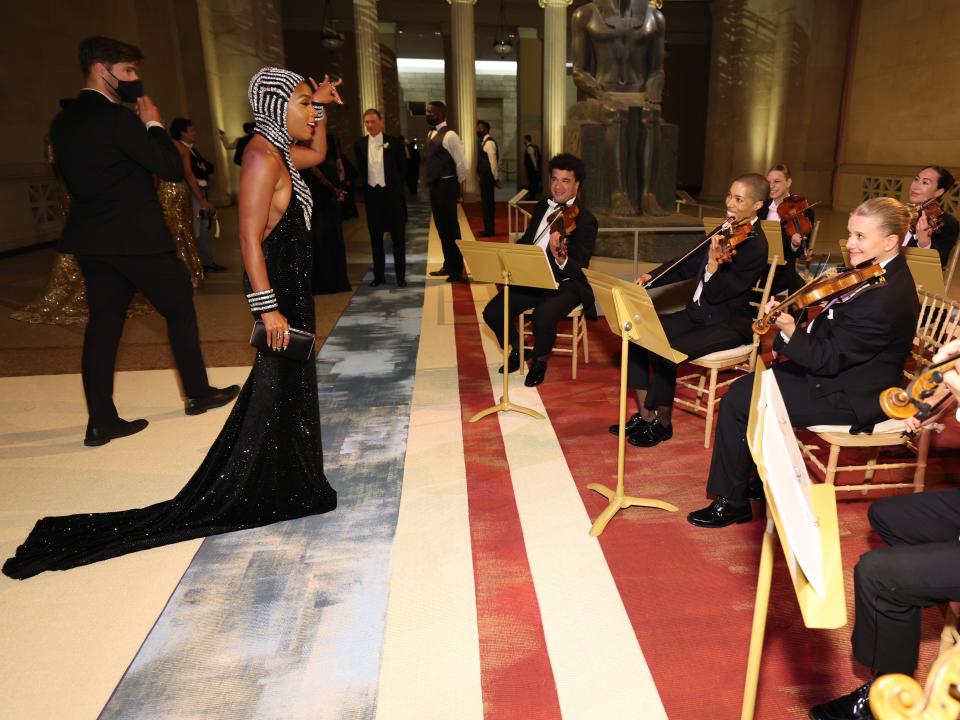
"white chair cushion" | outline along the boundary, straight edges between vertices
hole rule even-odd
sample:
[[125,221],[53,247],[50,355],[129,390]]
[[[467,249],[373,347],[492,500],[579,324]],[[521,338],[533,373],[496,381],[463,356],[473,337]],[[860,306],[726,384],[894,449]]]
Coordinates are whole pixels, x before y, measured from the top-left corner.
[[705,361],[721,361],[734,359],[741,356],[749,356],[753,349],[753,343],[743,345],[733,348],[719,351],[705,355],[690,362]]
[[[904,429],[904,421],[896,419],[887,419],[875,425],[873,435],[888,433],[901,433]],[[817,433],[849,433],[851,426],[847,425],[816,425],[814,426],[808,426],[807,430]]]

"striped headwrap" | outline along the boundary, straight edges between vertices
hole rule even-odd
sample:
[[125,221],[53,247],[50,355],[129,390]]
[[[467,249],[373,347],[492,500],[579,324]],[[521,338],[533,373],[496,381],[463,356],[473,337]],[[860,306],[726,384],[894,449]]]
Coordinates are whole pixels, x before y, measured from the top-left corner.
[[251,79],[248,90],[248,98],[250,102],[255,122],[255,132],[262,136],[274,145],[282,155],[289,171],[294,192],[301,205],[307,228],[310,229],[313,201],[310,191],[299,172],[293,164],[290,149],[295,142],[287,129],[287,110],[290,98],[294,89],[306,80],[301,76],[285,69],[271,67],[263,67]]

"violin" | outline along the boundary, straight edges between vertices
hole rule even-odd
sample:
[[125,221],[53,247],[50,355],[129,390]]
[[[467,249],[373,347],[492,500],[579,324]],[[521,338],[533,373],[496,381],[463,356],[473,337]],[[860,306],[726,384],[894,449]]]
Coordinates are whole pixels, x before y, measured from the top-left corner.
[[939,198],[932,198],[911,208],[911,218],[910,229],[915,235],[917,224],[921,215],[926,215],[927,219],[928,225],[932,233],[937,233],[942,226],[944,210],[939,202]]
[[932,404],[926,401],[939,389],[945,373],[960,363],[960,354],[955,354],[940,362],[932,364],[914,378],[905,389],[894,387],[880,392],[879,401],[883,412],[892,419],[904,419],[915,417],[922,422],[938,410],[940,403]]
[[885,269],[878,263],[870,264],[864,263],[856,268],[832,275],[817,278],[786,298],[778,306],[755,321],[752,326],[753,332],[761,336],[774,328],[777,317],[790,307],[805,308],[818,303],[835,299],[866,285],[885,283]]
[[716,258],[718,264],[728,263],[732,261],[737,252],[736,247],[744,242],[749,238],[752,231],[752,223],[748,220],[744,220],[734,223],[729,220],[725,221],[708,233],[705,239],[692,248],[688,252],[673,260],[653,276],[644,286],[648,288],[659,278],[668,273],[704,247],[716,239],[720,240]]
[[576,219],[581,211],[578,203],[575,202],[568,205],[564,204],[555,212],[555,216],[550,223],[550,233],[556,232],[560,232],[560,242],[557,253],[562,262],[568,257],[568,247],[567,243],[569,235],[576,229]]
[[790,238],[797,234],[802,235],[804,254],[807,255],[806,243],[813,231],[813,224],[806,212],[819,203],[810,204],[802,195],[792,194],[787,196],[778,204],[776,209],[782,226]]

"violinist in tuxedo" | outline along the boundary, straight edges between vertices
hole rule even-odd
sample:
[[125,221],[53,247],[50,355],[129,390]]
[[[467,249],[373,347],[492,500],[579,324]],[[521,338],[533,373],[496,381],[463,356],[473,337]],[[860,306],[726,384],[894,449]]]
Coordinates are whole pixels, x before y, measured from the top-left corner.
[[[790,293],[796,292],[804,284],[796,269],[796,260],[805,257],[808,238],[796,232],[792,232],[779,213],[778,208],[791,193],[792,178],[789,167],[784,164],[777,164],[768,171],[766,177],[770,187],[769,194],[759,211],[757,216],[762,220],[781,222],[781,235],[783,248],[782,255],[786,263],[776,268],[771,293],[777,294],[783,291]],[[815,219],[813,210],[809,207],[804,214],[812,225]]]
[[946,268],[951,252],[956,244],[960,228],[957,218],[944,210],[938,221],[932,224],[927,214],[922,208],[923,204],[934,200],[941,201],[944,194],[952,188],[955,181],[953,175],[946,169],[940,166],[927,166],[919,171],[910,186],[909,193],[909,202],[917,208],[919,214],[904,236],[902,246],[908,247],[933,248],[939,253],[942,268]]
[[[558,284],[557,290],[511,286],[510,296],[508,341],[511,348],[506,371],[515,372],[520,368],[519,337],[514,320],[521,312],[533,308],[532,319],[534,339],[533,361],[524,384],[531,387],[541,384],[545,377],[548,359],[556,340],[557,326],[577,305],[582,305],[587,316],[594,312],[595,297],[582,269],[588,267],[594,248],[598,226],[594,216],[583,206],[578,207],[573,231],[565,235],[564,209],[577,205],[579,188],[586,176],[582,161],[570,153],[557,154],[549,163],[550,183],[550,198],[540,201],[534,208],[527,229],[517,244],[537,245],[544,250]],[[504,298],[502,289],[484,308],[483,317],[503,348],[503,318]]]
[[[748,343],[752,338],[751,322],[754,313],[750,306],[751,290],[767,264],[768,250],[767,240],[756,216],[770,190],[764,176],[754,173],[738,177],[731,185],[725,200],[727,224],[740,228],[749,223],[747,238],[736,246],[736,253],[729,262],[721,262],[722,241],[716,234],[710,242],[705,241],[699,250],[678,264],[673,260],[636,279],[642,286],[663,285],[690,279],[698,281],[692,296],[683,310],[660,317],[670,345],[692,359]],[[634,389],[638,410],[626,424],[627,440],[636,447],[650,447],[672,438],[672,412],[676,383],[677,364],[638,346],[630,345],[628,360],[628,386]],[[609,427],[611,434],[618,435],[619,425]]]
[[[885,418],[878,399],[882,389],[901,385],[903,365],[912,347],[919,310],[916,287],[905,259],[898,250],[911,216],[905,205],[891,198],[875,198],[862,203],[849,215],[847,248],[852,264],[879,263],[885,271],[883,283],[864,284],[826,305],[816,318],[801,328],[789,313],[781,313],[776,319],[774,350],[790,359],[772,368],[792,425],[802,427],[820,424],[850,425],[853,432],[871,432],[874,424]],[[687,515],[690,524],[713,529],[751,520],[749,498],[760,494],[756,472],[746,437],[753,383],[752,373],[734,382],[721,401],[706,492],[715,498],[710,505]],[[765,311],[775,310],[778,303],[771,299]]]
[[363,120],[367,135],[355,142],[354,149],[365,199],[367,224],[370,237],[374,269],[374,277],[370,285],[375,287],[385,283],[385,266],[384,233],[389,231],[393,245],[394,268],[398,287],[405,287],[405,228],[407,213],[404,191],[406,175],[406,158],[402,139],[383,134],[384,121],[379,110],[371,108],[364,113]]
[[[155,191],[154,175],[175,183],[184,179],[184,167],[175,144],[164,128],[157,108],[143,92],[138,66],[144,55],[135,46],[105,37],[91,37],[80,43],[79,57],[86,84],[77,99],[55,118],[51,127],[51,140],[59,168],[73,200],[57,250],[75,255],[84,278],[89,314],[82,351],[82,376],[89,417],[84,444],[95,447],[145,429],[147,419],[128,421],[120,418],[113,400],[114,366],[128,306],[136,291],[141,291],[167,322],[169,340],[186,399],[185,412],[191,416],[230,402],[239,392],[237,385],[222,389],[209,387],[200,346],[190,278],[185,265],[178,258]],[[136,112],[124,106],[123,102],[136,104]]]

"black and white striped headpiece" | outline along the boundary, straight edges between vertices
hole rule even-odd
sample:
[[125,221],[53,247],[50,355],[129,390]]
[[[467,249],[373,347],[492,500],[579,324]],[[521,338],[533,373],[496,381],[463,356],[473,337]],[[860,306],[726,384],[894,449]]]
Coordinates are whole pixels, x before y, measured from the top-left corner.
[[313,201],[309,189],[292,161],[290,150],[295,141],[289,133],[287,126],[287,110],[290,98],[294,89],[306,80],[301,76],[285,69],[271,67],[264,67],[253,76],[249,84],[248,95],[255,122],[255,132],[270,141],[282,154],[290,174],[294,192],[302,207],[307,228],[310,229]]

